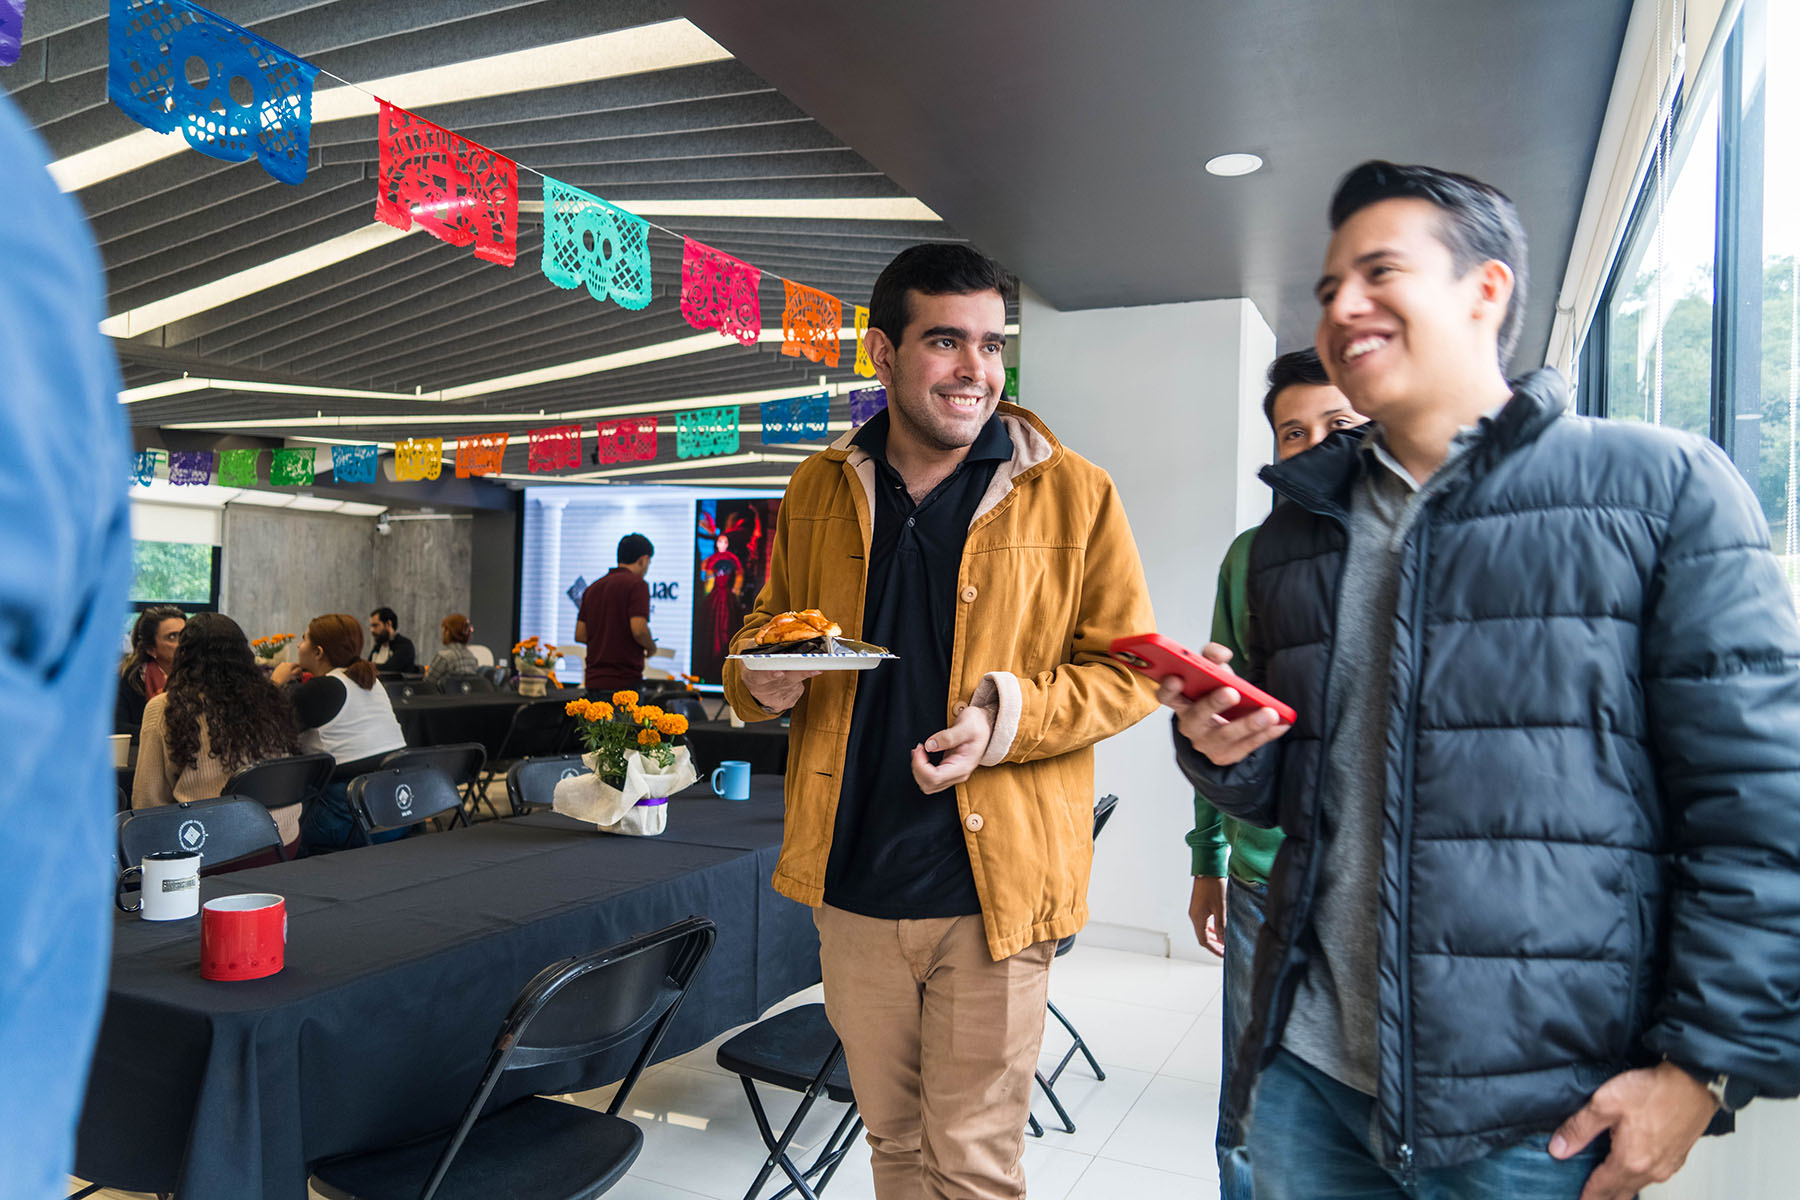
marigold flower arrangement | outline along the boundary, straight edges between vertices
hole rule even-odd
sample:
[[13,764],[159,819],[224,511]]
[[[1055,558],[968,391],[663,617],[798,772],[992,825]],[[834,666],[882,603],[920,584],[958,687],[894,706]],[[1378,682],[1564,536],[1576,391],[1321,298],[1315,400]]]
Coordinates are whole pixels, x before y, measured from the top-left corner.
[[534,636],[520,642],[512,648],[513,661],[521,676],[540,676],[548,680],[549,685],[559,689],[562,685],[555,673],[555,665],[562,656],[564,651],[554,645],[540,642],[538,637]]
[[674,764],[676,746],[688,731],[688,721],[683,715],[666,713],[655,705],[638,705],[639,695],[632,691],[614,692],[611,703],[586,699],[570,700],[564,710],[578,720],[578,733],[588,752],[596,756],[598,773],[607,780],[624,778],[629,753],[638,753],[666,771]]
[[272,662],[281,656],[286,647],[295,639],[293,633],[285,633],[253,639],[250,644],[256,657],[267,662]]

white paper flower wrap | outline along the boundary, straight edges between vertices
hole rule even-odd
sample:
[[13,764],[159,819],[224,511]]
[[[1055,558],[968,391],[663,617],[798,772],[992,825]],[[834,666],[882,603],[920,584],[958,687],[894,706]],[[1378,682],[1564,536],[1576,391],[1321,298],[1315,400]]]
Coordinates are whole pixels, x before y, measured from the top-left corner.
[[664,831],[667,823],[667,797],[695,783],[698,777],[687,746],[676,746],[672,766],[663,770],[634,750],[626,756],[627,771],[622,791],[604,782],[596,772],[597,755],[589,754],[582,756],[590,771],[560,781],[553,792],[553,810],[596,825],[604,832],[651,837]]

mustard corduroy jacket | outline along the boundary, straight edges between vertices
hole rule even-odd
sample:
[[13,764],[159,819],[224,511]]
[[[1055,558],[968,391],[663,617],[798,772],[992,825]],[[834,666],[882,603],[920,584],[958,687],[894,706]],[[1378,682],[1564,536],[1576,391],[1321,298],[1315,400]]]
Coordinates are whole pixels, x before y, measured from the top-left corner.
[[[1087,920],[1086,894],[1092,857],[1093,744],[1140,721],[1155,708],[1154,685],[1106,655],[1114,637],[1154,631],[1154,619],[1137,550],[1115,487],[1107,473],[1060,445],[1034,414],[1004,403],[997,411],[1014,443],[1013,459],[999,466],[972,519],[962,558],[945,726],[972,703],[988,706],[995,728],[981,766],[955,791],[990,950],[997,961],[1037,942],[1074,934]],[[876,464],[846,436],[796,469],[779,511],[767,582],[732,646],[733,653],[753,643],[756,630],[782,611],[820,608],[854,638],[862,629]],[[812,907],[821,904],[859,672],[828,672],[813,679],[792,712],[783,847],[772,883],[779,893]],[[724,669],[725,696],[744,720],[772,719],[745,687],[742,664],[728,660]]]

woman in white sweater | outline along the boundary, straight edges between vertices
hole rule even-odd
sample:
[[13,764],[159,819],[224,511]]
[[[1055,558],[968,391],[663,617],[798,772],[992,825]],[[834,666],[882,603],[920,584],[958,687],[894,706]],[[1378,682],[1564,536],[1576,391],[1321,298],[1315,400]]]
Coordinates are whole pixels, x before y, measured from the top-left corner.
[[312,676],[289,691],[304,748],[332,754],[337,763],[331,784],[306,818],[301,830],[306,854],[315,854],[348,848],[361,842],[348,802],[348,782],[358,775],[375,770],[386,756],[406,744],[386,690],[378,685],[376,667],[362,658],[363,626],[350,614],[328,614],[312,619],[297,647],[297,662],[277,665],[273,678],[277,685],[286,684],[303,670]]

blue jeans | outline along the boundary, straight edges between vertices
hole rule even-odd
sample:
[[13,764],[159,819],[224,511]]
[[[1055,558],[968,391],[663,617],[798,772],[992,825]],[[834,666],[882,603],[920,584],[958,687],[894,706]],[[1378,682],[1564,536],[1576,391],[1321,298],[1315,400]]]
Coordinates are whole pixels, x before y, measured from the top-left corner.
[[1341,1084],[1283,1049],[1259,1078],[1246,1134],[1258,1200],[1575,1200],[1606,1150],[1604,1138],[1569,1160],[1554,1160],[1547,1151],[1548,1132],[1466,1163],[1419,1172],[1409,1185],[1383,1166],[1375,1145],[1377,1136],[1373,1098]]
[[1235,1063],[1251,1013],[1255,946],[1266,919],[1267,884],[1249,884],[1231,877],[1227,884],[1224,969],[1222,996],[1222,1056],[1219,1113],[1216,1141],[1222,1200],[1253,1200],[1252,1175],[1239,1115],[1232,1110],[1229,1098]]
[[371,839],[362,833],[353,816],[348,795],[349,780],[341,780],[329,784],[315,801],[304,810],[301,820],[301,857],[320,855],[376,843],[385,843],[408,836],[410,829],[393,830],[377,834]]

